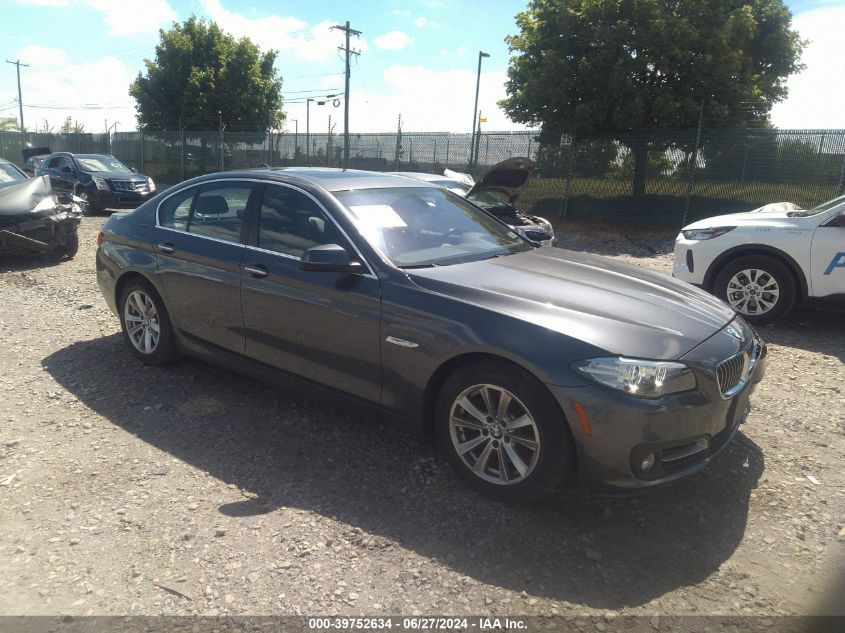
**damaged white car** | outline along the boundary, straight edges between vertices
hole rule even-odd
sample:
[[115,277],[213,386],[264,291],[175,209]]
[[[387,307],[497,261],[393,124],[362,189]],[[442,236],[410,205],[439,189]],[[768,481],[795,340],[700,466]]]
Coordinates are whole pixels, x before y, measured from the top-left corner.
[[54,195],[47,176],[0,182],[0,255],[28,252],[43,253],[54,259],[74,258],[79,248],[78,229],[82,215],[79,205],[69,197],[58,197]]

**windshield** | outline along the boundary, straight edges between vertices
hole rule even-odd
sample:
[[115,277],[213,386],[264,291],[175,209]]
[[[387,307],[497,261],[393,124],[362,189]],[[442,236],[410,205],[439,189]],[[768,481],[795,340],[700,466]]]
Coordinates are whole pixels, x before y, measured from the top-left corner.
[[[506,207],[511,208],[508,203],[493,193],[488,191],[479,191],[466,198],[473,203],[486,210]],[[441,180],[432,180],[431,183],[445,188],[463,197],[467,197],[467,195],[471,189],[471,186],[452,180],[445,179]]]
[[89,172],[109,172],[132,173],[131,169],[112,156],[100,155],[76,155],[75,157],[82,171]]
[[787,214],[791,217],[805,217],[817,215],[833,208],[845,202],[845,195],[843,195],[828,201],[808,210],[803,210],[794,212]]
[[528,250],[533,248],[516,233],[490,216],[469,204],[461,197],[444,189],[421,187],[360,190],[337,192],[333,195],[346,207],[363,236],[397,266],[405,268],[447,265],[479,260]]
[[24,180],[27,178],[14,166],[7,163],[0,163],[0,184]]

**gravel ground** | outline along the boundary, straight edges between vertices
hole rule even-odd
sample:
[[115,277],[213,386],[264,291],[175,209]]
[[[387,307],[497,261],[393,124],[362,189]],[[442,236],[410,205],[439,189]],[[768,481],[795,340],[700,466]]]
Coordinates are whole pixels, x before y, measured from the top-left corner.
[[[81,251],[75,260],[52,265],[39,259],[0,260],[0,418],[0,614],[561,614],[582,626],[611,627],[616,614],[651,616],[687,614],[784,614],[845,613],[845,393],[845,313],[801,308],[783,324],[760,332],[771,345],[768,376],[752,399],[753,411],[734,442],[707,470],[683,482],[634,498],[607,498],[570,488],[535,506],[505,506],[480,498],[461,485],[427,442],[383,426],[370,411],[356,411],[343,402],[316,401],[187,359],[168,369],[143,368],[123,346],[116,319],[106,308],[94,278],[95,235],[104,218],[94,216],[81,224]],[[564,244],[669,272],[671,240],[660,234],[637,234],[632,240],[611,229],[586,231],[564,226]]]

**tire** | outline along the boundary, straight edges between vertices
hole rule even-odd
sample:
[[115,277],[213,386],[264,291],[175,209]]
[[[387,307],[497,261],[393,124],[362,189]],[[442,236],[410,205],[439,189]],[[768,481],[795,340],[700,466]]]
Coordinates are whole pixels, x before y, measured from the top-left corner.
[[83,189],[76,188],[75,195],[84,200],[84,203],[80,205],[83,216],[91,216],[96,214],[101,210],[93,204],[88,193]]
[[79,248],[79,238],[77,229],[74,227],[72,231],[68,232],[64,246],[63,255],[69,259],[73,259],[78,252]]
[[[575,470],[575,448],[566,420],[559,406],[543,384],[528,372],[510,363],[484,360],[468,363],[448,378],[439,393],[435,409],[435,425],[438,442],[458,476],[474,490],[493,499],[511,502],[535,500],[548,494]],[[498,410],[503,393],[511,398],[502,416]],[[458,444],[473,445],[462,453]],[[536,451],[530,448],[531,440],[537,440]],[[485,416],[490,408],[497,410],[493,416]],[[526,413],[533,425],[526,424]],[[486,455],[486,463],[478,464]],[[468,404],[470,408],[465,408],[460,403]]]
[[758,326],[770,324],[785,316],[793,307],[797,294],[796,281],[791,271],[779,260],[763,255],[749,255],[732,260],[721,269],[715,279],[713,293],[726,302],[749,322]]
[[[148,282],[140,279],[130,281],[122,291],[119,304],[120,318],[124,339],[133,354],[145,364],[153,366],[164,366],[170,364],[176,357],[175,339],[168,313],[161,298]],[[157,338],[154,326],[158,327]]]
[[77,254],[79,247],[79,240],[78,233],[75,227],[70,231],[66,232],[61,241],[57,241],[55,248],[46,255],[50,260],[58,262],[65,258],[72,259]]

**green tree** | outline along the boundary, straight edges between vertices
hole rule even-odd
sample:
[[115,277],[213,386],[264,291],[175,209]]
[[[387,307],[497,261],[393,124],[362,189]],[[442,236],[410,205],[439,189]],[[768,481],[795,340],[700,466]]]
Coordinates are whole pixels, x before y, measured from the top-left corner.
[[274,68],[277,52],[272,50],[263,52],[248,38],[237,39],[223,32],[217,24],[192,16],[182,24],[176,23],[168,30],[161,30],[154,60],[145,60],[146,74],[139,73],[130,88],[130,94],[136,101],[138,123],[145,128],[155,130],[178,130],[180,124],[196,129],[216,129],[221,115],[227,132],[258,132],[279,126],[284,117],[281,111],[281,78]]
[[[532,0],[526,10],[515,17],[520,33],[506,38],[511,52],[506,88],[508,96],[500,104],[513,121],[542,127],[546,134],[600,134],[618,138],[632,131],[695,127],[700,107],[704,103],[704,124],[710,127],[766,125],[772,105],[787,96],[786,77],[802,68],[799,59],[803,43],[791,28],[791,13],[781,0]],[[649,147],[644,135],[634,135],[629,141],[634,157],[632,184],[635,196],[644,194]]]

